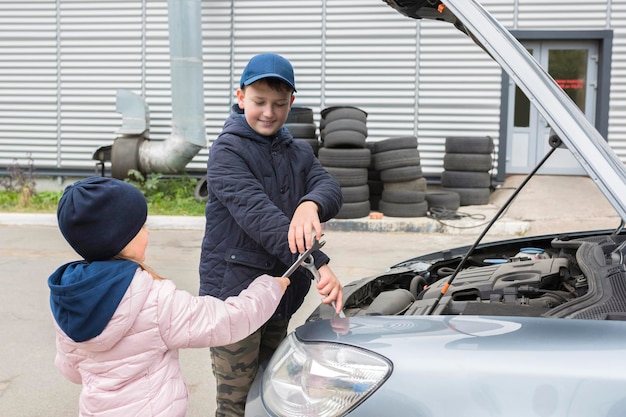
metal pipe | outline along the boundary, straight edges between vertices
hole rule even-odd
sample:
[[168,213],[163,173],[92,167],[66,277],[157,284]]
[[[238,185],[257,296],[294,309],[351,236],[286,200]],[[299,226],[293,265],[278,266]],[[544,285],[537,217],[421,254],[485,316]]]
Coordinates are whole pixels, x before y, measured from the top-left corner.
[[200,146],[205,146],[203,71],[202,62],[202,15],[201,0],[168,0],[169,17],[171,69],[172,75],[172,90],[173,108],[173,118],[172,122],[174,133],[178,133],[188,141]]
[[170,135],[165,141],[155,141],[145,140],[138,149],[139,168],[141,172],[176,173],[182,171],[187,164],[206,144],[204,116],[204,95],[202,57],[202,18],[201,0],[168,0],[168,13],[172,103],[172,130]]

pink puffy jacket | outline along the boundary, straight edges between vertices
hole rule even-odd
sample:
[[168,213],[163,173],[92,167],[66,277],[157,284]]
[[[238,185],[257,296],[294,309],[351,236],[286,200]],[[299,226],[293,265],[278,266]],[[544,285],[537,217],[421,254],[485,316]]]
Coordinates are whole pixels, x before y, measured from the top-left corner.
[[188,392],[179,364],[178,348],[197,348],[224,345],[236,342],[252,333],[271,317],[282,296],[280,284],[272,277],[265,275],[258,278],[238,296],[223,301],[209,296],[193,296],[187,292],[178,290],[172,281],[155,279],[139,268],[109,323],[101,334],[85,342],[75,343],[55,324],[57,331],[57,353],[55,364],[67,379],[83,385],[79,403],[80,416],[121,417],[173,417],[186,415]]

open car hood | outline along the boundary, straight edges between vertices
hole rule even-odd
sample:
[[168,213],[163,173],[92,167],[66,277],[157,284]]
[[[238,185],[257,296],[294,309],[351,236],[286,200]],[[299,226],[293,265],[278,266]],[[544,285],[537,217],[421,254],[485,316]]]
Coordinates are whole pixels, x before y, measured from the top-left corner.
[[572,101],[544,69],[538,65],[534,59],[518,41],[475,0],[382,0],[402,14],[415,19],[428,19],[448,22],[464,33],[483,49],[502,67],[540,112],[549,123],[555,134],[551,136],[551,145],[558,146],[560,141],[567,147],[612,205],[623,221],[626,220],[626,168],[607,142]]

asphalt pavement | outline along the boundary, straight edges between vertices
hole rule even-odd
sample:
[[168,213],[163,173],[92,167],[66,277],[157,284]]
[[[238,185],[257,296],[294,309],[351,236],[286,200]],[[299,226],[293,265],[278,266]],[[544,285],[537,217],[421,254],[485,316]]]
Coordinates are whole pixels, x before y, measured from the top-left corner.
[[[325,251],[331,258],[331,267],[343,283],[384,271],[387,267],[416,255],[454,246],[472,244],[498,212],[503,211],[483,241],[574,230],[618,227],[619,218],[589,178],[564,176],[536,176],[522,191],[508,209],[501,209],[523,180],[523,176],[512,176],[492,194],[490,203],[486,205],[461,207],[458,211],[460,219],[450,220],[425,218],[405,219],[398,218],[334,220],[325,225]],[[54,367],[54,334],[48,300],[47,278],[59,265],[78,258],[59,233],[54,214],[22,214],[0,213],[0,317],[0,407],[0,417],[52,417],[77,415],[79,387],[65,380]],[[151,231],[147,262],[159,273],[173,280],[179,288],[196,294],[198,289],[198,262],[205,218],[187,217],[149,216],[148,225]],[[214,386],[208,349],[190,349],[181,351],[181,362],[190,390],[189,417],[207,416],[214,413]],[[302,323],[319,302],[319,296],[312,290],[298,313],[292,319],[291,328]]]

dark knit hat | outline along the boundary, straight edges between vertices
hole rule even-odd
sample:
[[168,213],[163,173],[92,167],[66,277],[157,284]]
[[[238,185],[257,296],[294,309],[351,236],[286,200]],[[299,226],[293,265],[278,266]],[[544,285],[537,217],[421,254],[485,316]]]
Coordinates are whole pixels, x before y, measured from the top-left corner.
[[147,202],[142,193],[135,187],[125,182],[113,178],[99,177],[91,177],[76,182],[66,188],[58,204],[57,215],[58,222],[61,233],[74,250],[87,261],[107,260],[120,253],[123,248],[136,236],[146,222],[147,216]]
[[293,68],[290,62],[285,58],[279,55],[270,53],[253,56],[244,69],[240,81],[240,88],[247,86],[261,79],[271,77],[280,79],[290,85],[294,92],[296,91]]

